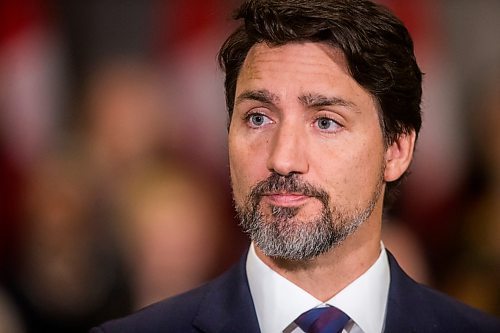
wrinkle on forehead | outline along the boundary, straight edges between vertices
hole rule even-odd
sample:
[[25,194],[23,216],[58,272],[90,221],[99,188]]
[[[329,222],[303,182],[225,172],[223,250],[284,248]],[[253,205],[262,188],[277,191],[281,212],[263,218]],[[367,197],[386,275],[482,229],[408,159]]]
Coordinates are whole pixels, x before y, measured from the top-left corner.
[[[325,43],[309,42],[293,42],[283,45],[275,46],[262,42],[254,45],[250,50],[243,64],[240,76],[244,75],[250,79],[257,79],[261,78],[260,72],[263,70],[262,64],[275,62],[282,63],[285,61],[297,62],[297,69],[301,67],[312,69],[319,74],[329,70],[331,66],[336,67],[349,76],[351,76],[348,67],[347,59],[341,49],[332,46]],[[302,50],[297,48],[293,55],[287,52],[287,48],[293,46],[303,46]],[[323,51],[321,52],[312,52],[310,46]],[[331,61],[325,63],[323,54]]]

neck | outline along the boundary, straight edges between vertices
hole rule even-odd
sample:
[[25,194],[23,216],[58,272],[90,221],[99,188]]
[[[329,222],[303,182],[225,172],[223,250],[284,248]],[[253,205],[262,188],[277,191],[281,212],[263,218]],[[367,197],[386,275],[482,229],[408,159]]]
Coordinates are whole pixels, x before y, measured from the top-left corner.
[[329,251],[311,260],[298,262],[292,262],[280,259],[268,257],[256,246],[256,255],[272,269],[316,298],[324,302],[331,298],[365,272],[371,267],[380,255],[380,217],[379,222],[367,220],[356,231],[340,244]]

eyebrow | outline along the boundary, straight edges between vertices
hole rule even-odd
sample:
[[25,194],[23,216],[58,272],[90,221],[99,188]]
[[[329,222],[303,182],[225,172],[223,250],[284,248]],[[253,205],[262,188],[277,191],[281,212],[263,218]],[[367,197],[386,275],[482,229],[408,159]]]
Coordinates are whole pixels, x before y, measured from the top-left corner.
[[319,94],[307,94],[299,97],[299,99],[304,106],[312,108],[314,107],[335,106],[341,106],[351,108],[355,108],[356,104],[350,101],[337,97],[330,97]]
[[[315,108],[329,106],[339,106],[351,108],[356,109],[356,104],[350,101],[343,99],[339,97],[330,97],[320,94],[309,93],[298,97],[299,101],[306,107],[311,108]],[[279,104],[280,100],[279,96],[270,92],[266,88],[261,90],[250,90],[244,91],[238,96],[236,100],[235,105],[239,104],[246,100],[251,100],[256,101],[267,104],[275,105]]]
[[268,104],[275,104],[279,103],[279,97],[265,89],[261,90],[248,90],[241,93],[237,98],[235,103],[236,105],[246,100],[251,100],[260,102]]

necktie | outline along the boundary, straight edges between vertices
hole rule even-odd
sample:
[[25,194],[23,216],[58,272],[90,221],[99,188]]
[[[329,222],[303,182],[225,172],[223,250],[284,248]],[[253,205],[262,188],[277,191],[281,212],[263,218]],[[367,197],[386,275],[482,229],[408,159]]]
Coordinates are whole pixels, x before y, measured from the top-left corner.
[[350,318],[343,312],[335,307],[329,306],[330,307],[314,308],[300,315],[294,322],[306,333],[340,333]]

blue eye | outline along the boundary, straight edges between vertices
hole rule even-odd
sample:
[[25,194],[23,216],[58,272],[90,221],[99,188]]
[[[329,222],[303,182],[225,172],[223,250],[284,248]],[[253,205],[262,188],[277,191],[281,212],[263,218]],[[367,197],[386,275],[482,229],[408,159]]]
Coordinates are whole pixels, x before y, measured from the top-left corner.
[[270,122],[271,120],[266,116],[262,114],[258,113],[253,113],[255,114],[251,114],[247,117],[247,121],[248,121],[250,126],[253,127],[260,127]]
[[322,130],[335,130],[339,128],[340,126],[338,123],[333,120],[328,118],[322,117],[323,118],[318,118],[316,121],[318,128]]
[[259,114],[255,114],[250,117],[250,121],[251,121],[253,125],[257,126],[261,126],[264,122],[264,116]]

